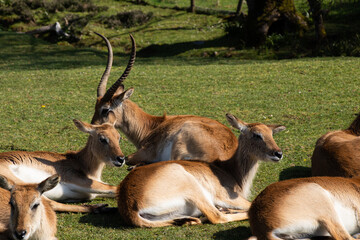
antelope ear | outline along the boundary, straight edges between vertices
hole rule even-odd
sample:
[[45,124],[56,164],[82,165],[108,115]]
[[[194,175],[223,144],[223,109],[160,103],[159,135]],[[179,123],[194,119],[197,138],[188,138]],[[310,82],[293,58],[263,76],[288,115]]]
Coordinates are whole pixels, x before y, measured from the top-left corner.
[[38,189],[38,190],[41,194],[52,189],[58,184],[60,180],[60,176],[56,174],[49,177],[40,183],[39,182]]
[[114,112],[113,111],[109,111],[108,114],[107,119],[107,123],[112,124],[110,125],[115,125],[117,118],[116,120],[116,116]]
[[247,123],[242,121],[235,116],[229,113],[228,114],[227,112],[226,117],[228,121],[233,127],[238,129],[242,132],[246,130],[248,128]]
[[123,100],[130,98],[131,96],[134,92],[134,88],[130,88],[128,89],[124,92],[124,96]]
[[94,127],[91,124],[83,122],[79,120],[75,119],[73,119],[73,121],[76,127],[81,131],[87,133],[92,133],[94,131]]
[[125,91],[121,91],[119,94],[114,94],[114,95],[112,103],[112,107],[113,109],[117,107],[119,105],[125,100],[129,98],[130,98],[134,91],[134,88],[130,88]]
[[272,129],[274,135],[275,134],[279,132],[283,131],[287,128],[285,126],[281,125],[268,125],[268,127]]
[[13,185],[9,183],[9,182],[6,177],[5,177],[1,175],[0,176],[0,187],[7,190],[11,191],[11,190],[13,187]]
[[124,92],[124,88],[125,89],[123,84],[120,84],[116,91],[115,92],[113,96],[114,99],[114,95],[116,99],[116,96],[120,95]]

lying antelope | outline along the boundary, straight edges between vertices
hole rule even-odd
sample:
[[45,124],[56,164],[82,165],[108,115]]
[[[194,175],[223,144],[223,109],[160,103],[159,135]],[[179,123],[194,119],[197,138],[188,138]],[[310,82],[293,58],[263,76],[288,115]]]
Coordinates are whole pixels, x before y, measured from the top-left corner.
[[[58,186],[44,194],[48,198],[57,201],[67,202],[89,200],[97,196],[111,197],[115,197],[116,187],[105,183],[101,181],[101,175],[105,164],[120,166],[124,163],[124,156],[119,146],[120,135],[114,127],[116,119],[114,114],[110,111],[108,121],[100,125],[92,125],[78,120],[74,120],[76,127],[83,132],[90,134],[86,145],[82,150],[63,154],[50,152],[35,152],[17,151],[0,153],[0,174],[17,183],[37,183],[54,174],[59,174],[62,180]],[[54,209],[61,212],[64,204],[53,202]],[[82,211],[86,212],[92,210],[82,206],[78,206],[84,208],[76,211]]]
[[146,113],[136,104],[129,99],[135,89],[131,88],[125,91],[122,83],[128,75],[134,63],[136,50],[134,38],[130,35],[132,42],[132,49],[131,56],[125,71],[119,79],[106,91],[106,86],[112,65],[113,55],[111,45],[107,38],[98,33],[98,35],[106,42],[108,50],[108,59],[106,68],[98,86],[97,93],[97,101],[94,114],[92,119],[92,123],[100,123],[106,119],[107,114],[110,110],[114,111],[117,120],[116,125],[136,147],[139,151],[127,157],[126,163],[130,165],[135,165],[141,163],[148,163],[167,160],[193,159],[211,162],[217,160],[224,160],[228,159],[236,152],[237,146],[237,141],[236,137],[229,128],[217,121],[208,118],[190,115],[158,116],[154,116]]
[[351,177],[360,176],[360,114],[356,118],[348,128],[344,130],[333,131],[326,134],[319,138],[316,144],[312,157],[312,176],[334,176]]
[[29,239],[46,240],[53,240],[58,239],[55,237],[57,229],[56,225],[57,221],[55,213],[51,206],[51,204],[47,198],[42,196],[44,192],[51,190],[58,184],[60,178],[56,175],[54,175],[38,184],[14,185],[9,182],[5,177],[1,176],[0,177],[0,239],[6,239],[25,240]]
[[222,213],[216,207],[249,210],[250,202],[246,200],[259,164],[258,160],[276,162],[282,158],[282,152],[273,139],[273,134],[286,129],[280,125],[266,125],[259,123],[246,123],[227,113],[227,118],[230,124],[241,131],[238,141],[238,148],[236,154],[227,161],[217,161],[210,163],[202,161],[188,161],[184,160],[159,162],[138,167],[131,171],[120,184],[117,192],[118,208],[120,214],[124,221],[129,224],[142,227],[155,227],[186,224],[201,224],[199,217],[202,213],[211,223],[222,223],[247,219],[247,212],[240,212],[229,214]]
[[294,179],[282,181],[272,184],[259,194],[253,202],[249,211],[249,219],[252,233],[256,236],[251,238],[262,240],[268,239],[272,240],[277,239],[305,239],[315,237],[330,236],[334,239],[339,240],[352,239],[351,234],[359,233],[360,229],[358,218],[360,214],[360,178],[322,177],[310,177],[312,178]]

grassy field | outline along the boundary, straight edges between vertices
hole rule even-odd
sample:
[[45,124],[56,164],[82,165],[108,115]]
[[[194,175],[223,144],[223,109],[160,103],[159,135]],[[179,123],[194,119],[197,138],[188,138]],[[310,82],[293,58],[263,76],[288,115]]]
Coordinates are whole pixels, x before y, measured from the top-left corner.
[[[151,114],[162,115],[165,110],[169,114],[191,114],[210,117],[228,125],[225,119],[225,113],[230,112],[245,121],[284,124],[288,129],[274,137],[284,153],[284,159],[278,164],[262,164],[254,183],[251,200],[269,184],[278,180],[309,175],[310,159],[315,142],[321,135],[330,130],[347,127],[354,118],[354,114],[360,111],[360,58],[323,58],[271,61],[179,57],[138,58],[132,71],[125,83],[126,87],[135,87],[135,92],[131,98],[145,110]],[[90,122],[93,113],[97,85],[106,64],[106,52],[92,48],[80,48],[52,45],[25,35],[0,31],[0,46],[1,50],[0,67],[0,151],[21,150],[42,150],[60,152],[79,149],[85,145],[87,136],[76,129],[71,120],[75,118]],[[124,226],[116,214],[58,214],[58,239],[243,239],[250,235],[249,225],[247,221],[215,225],[207,224],[189,227],[169,227],[153,229],[141,229]],[[126,168],[116,168],[106,167],[102,179],[112,184],[118,184],[127,173]],[[111,82],[121,74],[128,58],[116,50]],[[121,143],[124,154],[130,154],[136,150],[125,138]],[[115,200],[99,198],[92,203],[107,203],[111,206],[116,206]],[[123,42],[128,40],[125,35],[120,35]],[[98,39],[93,34],[89,38]]]

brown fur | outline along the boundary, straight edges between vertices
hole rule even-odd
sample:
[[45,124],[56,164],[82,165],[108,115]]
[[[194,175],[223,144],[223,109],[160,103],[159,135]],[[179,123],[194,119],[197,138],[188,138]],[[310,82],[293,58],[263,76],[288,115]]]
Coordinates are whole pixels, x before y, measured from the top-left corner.
[[[10,180],[16,183],[23,183],[22,176],[18,177],[9,169],[18,166],[25,166],[43,171],[49,175],[58,174],[61,176],[61,183],[70,183],[82,189],[75,189],[72,193],[77,193],[76,197],[61,198],[60,201],[80,201],[92,199],[96,195],[111,197],[115,197],[116,187],[102,182],[101,177],[102,170],[106,163],[113,164],[110,159],[115,162],[120,157],[124,157],[119,146],[119,141],[120,135],[114,127],[115,118],[112,114],[112,119],[108,122],[101,125],[92,125],[75,120],[75,123],[79,129],[90,134],[87,144],[82,150],[75,152],[69,152],[64,154],[49,152],[37,152],[17,151],[0,153],[0,174],[4,175]],[[86,212],[97,211],[97,206],[71,206],[51,201],[53,208],[58,211],[65,211]],[[104,144],[99,138],[106,138],[108,143]]]
[[[258,166],[258,160],[271,160],[275,153],[279,154],[281,150],[276,144],[272,136],[272,131],[283,130],[284,126],[278,126],[271,128],[263,124],[252,125],[244,123],[229,114],[227,119],[243,132],[239,138],[239,148],[236,154],[226,161],[216,161],[212,163],[200,161],[166,161],[138,167],[131,171],[120,184],[117,192],[119,213],[127,224],[143,227],[154,227],[184,224],[197,224],[201,223],[197,213],[193,213],[191,209],[197,209],[212,223],[219,223],[247,219],[246,212],[227,214],[220,212],[216,207],[222,207],[246,211],[250,204],[246,199]],[[254,132],[262,134],[263,140],[254,137]],[[177,214],[185,209],[191,212]],[[210,197],[214,201],[208,201]]]
[[230,158],[235,153],[237,146],[237,141],[235,136],[229,128],[218,122],[210,119],[197,116],[170,116],[168,120],[163,122],[156,128],[149,132],[146,138],[142,140],[140,146],[142,146],[136,153],[132,154],[127,157],[127,164],[132,165],[143,163],[149,163],[160,160],[157,154],[163,151],[167,143],[172,142],[171,156],[166,160],[196,159],[211,162],[218,160],[222,161]]
[[359,114],[349,127],[348,129],[329,132],[318,139],[312,157],[312,176],[334,176],[351,177],[360,176],[360,116]]
[[[120,77],[109,90],[105,93],[108,77],[112,64],[112,50],[110,42],[103,36],[98,34],[106,43],[108,50],[108,64],[101,80],[98,89],[98,97],[95,106],[95,111],[92,119],[92,123],[102,123],[107,117],[107,112],[110,110],[114,111],[117,119],[116,125],[136,147],[139,150],[127,157],[127,164],[132,165],[143,163],[150,163],[163,160],[195,159],[210,162],[217,160],[223,161],[228,159],[235,154],[237,147],[237,141],[236,137],[229,128],[217,121],[208,118],[190,115],[154,116],[145,112],[136,104],[128,99],[134,93],[132,88],[125,90],[122,84],[126,77]],[[172,148],[167,154],[163,155],[160,153],[172,142]],[[127,69],[131,69],[134,58],[130,58]],[[135,56],[135,45],[133,45],[132,56]],[[116,90],[108,100],[109,93],[116,89]]]
[[[42,196],[42,192],[54,187],[58,182],[58,177],[55,175],[47,179],[42,183],[46,182],[49,186],[46,189],[39,191],[44,188],[39,186],[43,183],[38,184],[18,184],[6,190],[0,187],[0,225],[4,227],[0,227],[0,239],[22,239],[20,236],[23,231],[26,239],[51,240],[55,240],[56,230],[57,232],[56,221],[57,223],[56,215],[50,204],[49,200],[46,197]],[[39,206],[35,208],[34,203],[39,204]],[[10,201],[13,206],[11,209],[10,205]],[[54,181],[51,183],[48,182]]]
[[[312,178],[294,179],[279,182],[272,184],[259,194],[253,202],[249,211],[249,219],[252,232],[258,240],[273,239],[292,239],[288,236],[274,236],[274,230],[283,229],[296,226],[303,226],[304,221],[312,222],[313,227],[320,226],[328,232],[335,239],[352,239],[352,238],[338,219],[338,215],[335,210],[334,205],[326,191],[330,193],[335,199],[345,206],[355,210],[357,217],[360,213],[360,204],[358,200],[360,197],[360,178],[351,179],[336,177],[310,177]],[[294,235],[295,239],[313,237],[315,236],[298,236]],[[304,234],[310,233],[305,231]]]

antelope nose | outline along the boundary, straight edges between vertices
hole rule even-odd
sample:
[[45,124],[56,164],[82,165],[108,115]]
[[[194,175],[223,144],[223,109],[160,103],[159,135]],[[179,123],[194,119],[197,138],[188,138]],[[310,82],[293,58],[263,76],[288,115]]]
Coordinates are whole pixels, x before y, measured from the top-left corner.
[[122,166],[125,162],[125,156],[117,156],[116,158],[117,162],[116,166]]
[[16,239],[17,239],[21,240],[25,238],[26,232],[27,234],[26,230],[19,230],[21,231],[16,231],[15,234]]
[[281,151],[277,151],[273,154],[280,159],[282,159],[283,153]]

